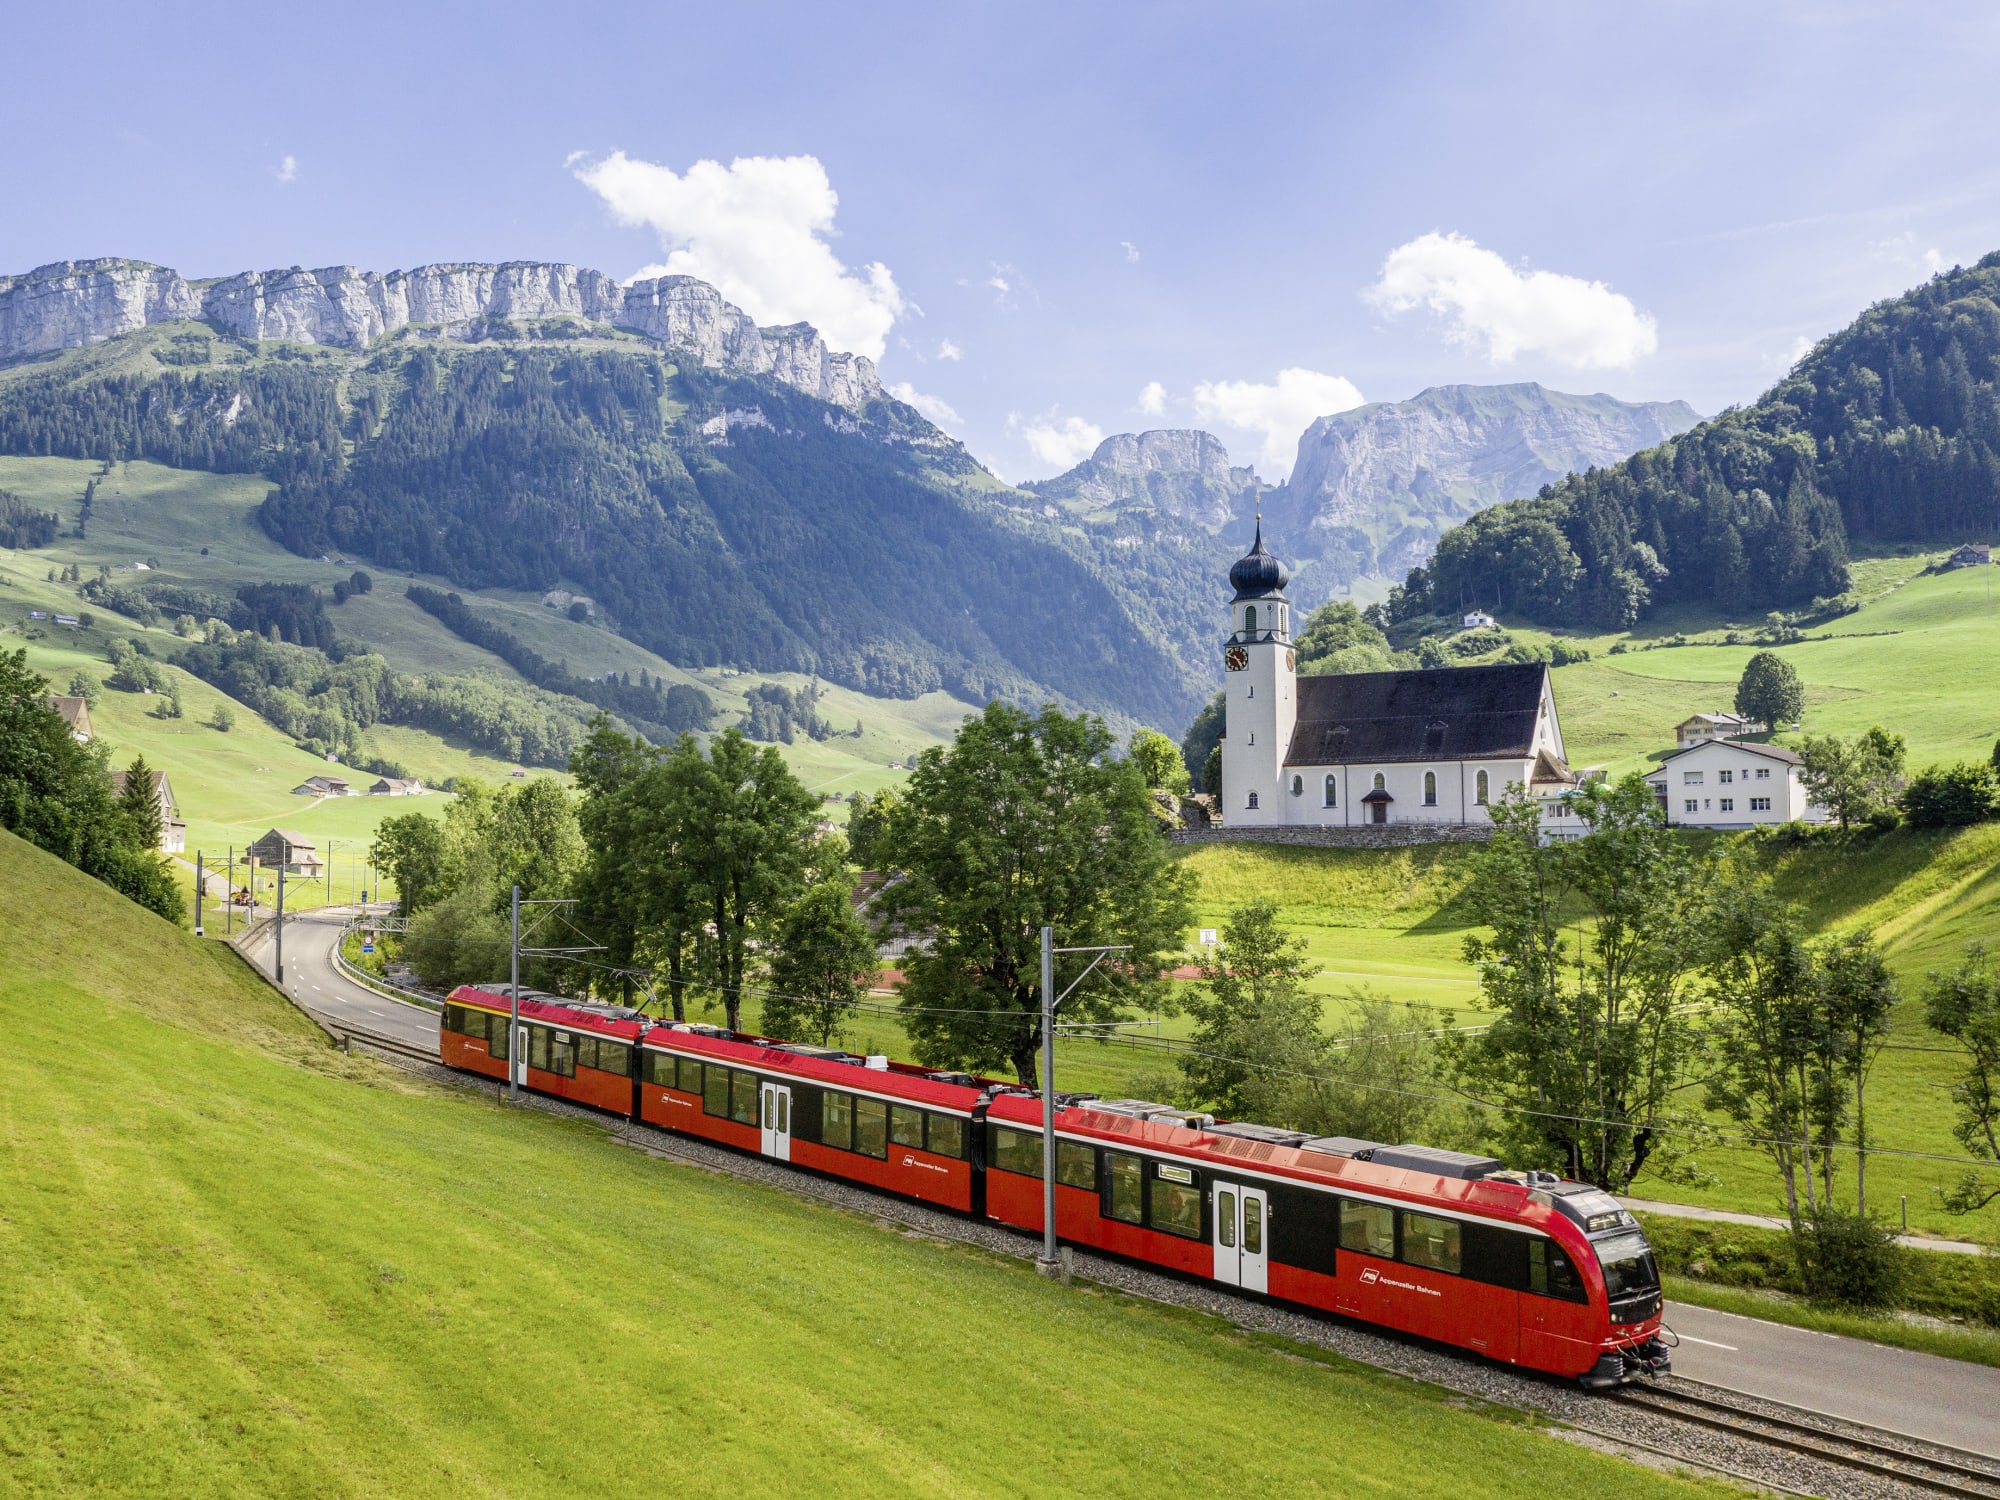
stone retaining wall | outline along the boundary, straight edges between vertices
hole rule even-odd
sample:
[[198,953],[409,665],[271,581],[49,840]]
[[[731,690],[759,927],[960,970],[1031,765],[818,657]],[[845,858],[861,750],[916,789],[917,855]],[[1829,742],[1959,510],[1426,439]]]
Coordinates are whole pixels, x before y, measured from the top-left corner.
[[1494,831],[1490,824],[1405,823],[1343,827],[1281,826],[1173,830],[1167,837],[1179,844],[1248,842],[1317,847],[1394,848],[1443,843],[1481,843],[1490,840]]

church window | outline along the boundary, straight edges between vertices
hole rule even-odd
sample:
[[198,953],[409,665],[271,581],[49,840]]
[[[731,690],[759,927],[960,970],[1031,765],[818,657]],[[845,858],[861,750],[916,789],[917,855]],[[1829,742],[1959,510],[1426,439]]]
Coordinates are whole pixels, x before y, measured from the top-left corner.
[[1476,773],[1475,784],[1475,796],[1477,804],[1486,805],[1489,801],[1489,774],[1487,770],[1481,769]]
[[1254,683],[1248,685],[1246,697],[1254,699],[1255,691]]
[[1437,806],[1437,779],[1435,771],[1425,771],[1423,785],[1423,801],[1426,806]]
[[1303,788],[1303,782],[1302,777],[1298,775],[1293,775],[1291,788],[1292,794],[1296,796],[1302,794]]
[[1257,629],[1257,611],[1254,605],[1246,606],[1245,619],[1245,633],[1254,634]]
[[1384,773],[1378,772],[1373,774],[1372,783],[1373,789],[1377,791],[1382,791],[1386,790],[1386,779]]
[[1258,809],[1259,804],[1259,797],[1257,792],[1253,791],[1247,794],[1246,808],[1252,810]]
[[1330,774],[1324,778],[1324,807],[1337,807],[1337,776]]

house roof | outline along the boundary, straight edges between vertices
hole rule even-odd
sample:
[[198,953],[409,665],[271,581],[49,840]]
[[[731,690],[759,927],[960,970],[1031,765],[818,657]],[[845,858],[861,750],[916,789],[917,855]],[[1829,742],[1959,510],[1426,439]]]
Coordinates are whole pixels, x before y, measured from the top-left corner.
[[1542,663],[1502,663],[1482,666],[1298,677],[1298,716],[1284,763],[1298,766],[1526,757],[1532,754],[1547,670]]
[[[171,803],[171,791],[164,770],[152,769],[149,773],[150,783],[155,793],[162,795]],[[125,769],[115,769],[110,774],[114,793],[123,796],[129,774]]]
[[1743,725],[1752,721],[1742,715],[1726,711],[1698,713],[1683,721],[1681,727],[1692,724],[1731,725]]
[[73,729],[89,729],[90,723],[87,700],[80,696],[54,695],[47,699],[48,706]]
[[1737,740],[1712,740],[1701,744],[1676,749],[1663,756],[1660,765],[1679,757],[1717,748],[1738,751],[1791,765],[1802,765],[1803,757],[1796,752],[1781,746]]
[[256,845],[264,845],[275,837],[281,840],[293,851],[303,850],[316,854],[316,843],[309,837],[296,831],[273,828],[265,835],[256,841]]

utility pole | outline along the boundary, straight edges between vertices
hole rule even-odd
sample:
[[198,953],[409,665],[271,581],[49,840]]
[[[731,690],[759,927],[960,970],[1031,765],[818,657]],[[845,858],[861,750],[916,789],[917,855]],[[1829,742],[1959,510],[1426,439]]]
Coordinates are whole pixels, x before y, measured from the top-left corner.
[[[1038,1273],[1052,1277],[1059,1274],[1055,1194],[1057,1147],[1055,1133],[1054,1044],[1055,1020],[1060,1004],[1078,987],[1099,962],[1114,952],[1129,951],[1130,945],[1100,945],[1066,948],[1055,947],[1053,926],[1044,925],[1041,933],[1042,1055],[1043,1149],[1043,1249],[1037,1263]],[[1054,960],[1057,953],[1093,955],[1081,974],[1059,995],[1054,989]]]
[[226,937],[233,935],[234,873],[233,844],[228,849],[228,875],[225,894],[225,929]]
[[276,949],[275,976],[281,990],[284,982],[283,950],[282,946],[285,892],[285,879],[287,860],[281,857],[277,883],[277,894],[275,918],[276,928]]
[[204,866],[202,851],[197,851],[194,920],[194,935],[198,937],[204,936],[203,922]]
[[522,1071],[523,1060],[519,1057],[521,1034],[519,1025],[520,1001],[520,887],[516,883],[511,889],[510,990],[510,1027],[508,1047],[508,1096],[510,1100],[519,1100],[518,1080]]

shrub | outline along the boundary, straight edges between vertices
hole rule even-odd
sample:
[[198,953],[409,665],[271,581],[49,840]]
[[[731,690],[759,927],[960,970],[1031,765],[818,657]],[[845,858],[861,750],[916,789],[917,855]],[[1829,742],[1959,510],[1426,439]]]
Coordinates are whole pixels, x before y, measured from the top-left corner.
[[1991,765],[1969,762],[1952,766],[1928,768],[1913,778],[1902,794],[1901,803],[1905,815],[1913,825],[1925,827],[1967,826],[1988,820],[2000,812],[2000,779]]
[[1889,1231],[1870,1217],[1825,1208],[1804,1231],[1802,1248],[1809,1299],[1818,1304],[1871,1309],[1894,1305],[1906,1279],[1905,1256]]

